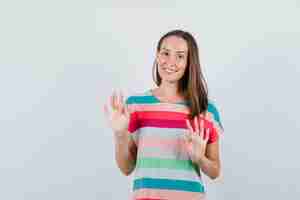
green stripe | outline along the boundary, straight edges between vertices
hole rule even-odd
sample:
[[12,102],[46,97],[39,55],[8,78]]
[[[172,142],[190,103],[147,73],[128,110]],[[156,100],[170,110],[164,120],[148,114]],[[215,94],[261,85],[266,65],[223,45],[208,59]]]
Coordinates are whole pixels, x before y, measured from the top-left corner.
[[168,169],[185,170],[190,171],[195,170],[197,169],[196,165],[193,164],[191,160],[184,160],[168,159],[150,158],[140,158],[137,160],[136,167],[139,168],[163,168]]

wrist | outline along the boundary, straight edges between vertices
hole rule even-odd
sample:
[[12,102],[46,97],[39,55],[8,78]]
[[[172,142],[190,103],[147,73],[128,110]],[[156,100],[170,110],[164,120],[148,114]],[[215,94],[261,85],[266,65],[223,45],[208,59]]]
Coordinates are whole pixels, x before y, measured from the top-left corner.
[[120,130],[115,130],[113,131],[115,136],[119,138],[126,137],[124,136],[129,134],[127,134],[128,130],[129,129],[122,129]]
[[117,144],[121,143],[128,142],[129,138],[129,134],[128,134],[127,130],[125,131],[116,131],[114,132],[114,136],[116,143],[119,143]]
[[204,164],[203,163],[207,162],[208,159],[207,159],[205,155],[202,155],[204,156],[200,156],[197,160],[197,164],[200,166]]

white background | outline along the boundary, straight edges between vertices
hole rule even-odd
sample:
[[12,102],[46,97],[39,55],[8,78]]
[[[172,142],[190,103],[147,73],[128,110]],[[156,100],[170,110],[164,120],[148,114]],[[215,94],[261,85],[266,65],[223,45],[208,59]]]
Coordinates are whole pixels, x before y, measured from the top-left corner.
[[64,200],[127,199],[131,192],[132,177],[124,177],[117,168],[115,163],[112,133],[108,127],[103,115],[102,108],[114,88],[122,89],[127,95],[153,87],[151,71],[156,45],[160,37],[168,31],[179,28],[191,32],[195,37],[199,45],[201,62],[208,84],[210,97],[215,101],[220,111],[225,131],[221,144],[221,152],[223,168],[222,177],[215,181],[206,180],[209,200],[300,199],[300,163],[298,154],[300,137],[299,103],[300,65],[299,55],[300,49],[300,2],[296,0],[275,1],[265,0],[240,1],[236,0],[218,1],[130,1],[117,3],[113,1],[72,1],[68,0],[36,1],[0,1],[0,199],[13,200],[25,199],[30,200]]

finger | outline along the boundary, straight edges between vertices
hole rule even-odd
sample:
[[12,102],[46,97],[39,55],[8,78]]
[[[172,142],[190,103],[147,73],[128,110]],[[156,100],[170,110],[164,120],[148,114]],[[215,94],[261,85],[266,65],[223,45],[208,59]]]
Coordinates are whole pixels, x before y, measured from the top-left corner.
[[194,132],[189,120],[187,119],[186,118],[186,123],[187,127],[191,133],[195,133]]
[[198,135],[199,135],[199,128],[198,117],[194,117],[195,133]]
[[200,117],[200,113],[198,116],[199,130],[199,134],[203,128],[203,126],[202,121],[204,120]]
[[210,134],[210,129],[208,128],[207,127],[206,132],[205,142],[208,142]]
[[121,105],[120,102],[121,104],[120,100],[120,96],[118,91],[116,91],[116,102],[118,111],[121,111]]
[[183,142],[185,143],[183,143],[185,147],[188,151],[189,153],[191,150],[191,142],[190,135],[192,134],[186,133],[188,134],[184,134],[183,138]]
[[111,108],[114,108],[114,98],[113,94],[111,95],[110,96],[110,102]]
[[127,106],[127,111],[130,113],[128,114],[132,114],[135,110],[134,107],[129,105],[130,104],[126,104]]
[[123,96],[121,91],[119,91],[118,96],[118,103],[120,112],[124,113],[122,112],[124,112],[124,107]]
[[112,96],[111,97],[112,105],[112,109],[115,110],[117,109],[117,101],[116,96],[116,92],[114,89]]
[[121,91],[121,96],[122,106],[124,113],[125,114],[129,116],[130,116],[131,112],[131,110],[124,97],[123,93]]
[[109,110],[107,105],[105,104],[103,108],[104,108],[104,112],[106,117],[110,116],[109,115]]
[[204,121],[202,118],[200,121],[200,128],[201,126],[200,131],[200,135],[201,139],[204,139]]
[[122,106],[124,106],[124,96],[121,90],[120,93],[120,101]]
[[128,106],[129,105],[124,105],[124,112],[125,116],[129,118],[131,113],[130,114],[130,110]]
[[121,91],[118,91],[117,94],[117,98],[118,110],[119,112],[123,112],[123,106],[124,108],[123,104]]
[[184,136],[183,141],[184,149],[187,150],[188,154],[189,152],[189,147],[190,145],[188,139],[187,140],[186,136]]
[[189,131],[184,131],[183,135],[183,139],[186,141],[190,141],[191,133],[190,135]]
[[108,122],[108,124],[111,118],[111,114],[107,105],[105,103],[104,108],[104,115],[106,119],[106,122]]
[[199,137],[196,133],[195,131],[195,134],[191,134],[190,137],[191,142],[195,143],[197,138]]

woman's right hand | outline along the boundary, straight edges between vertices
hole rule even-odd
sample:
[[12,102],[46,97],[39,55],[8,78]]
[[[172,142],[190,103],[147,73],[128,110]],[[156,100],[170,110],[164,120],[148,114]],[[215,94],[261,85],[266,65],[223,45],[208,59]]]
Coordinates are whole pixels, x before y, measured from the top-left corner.
[[106,103],[104,106],[104,109],[105,115],[109,123],[109,124],[116,136],[124,136],[125,133],[127,133],[130,115],[129,110],[127,106],[123,101],[123,97],[122,93],[118,94],[114,91],[112,95],[110,97],[110,110],[109,107]]

